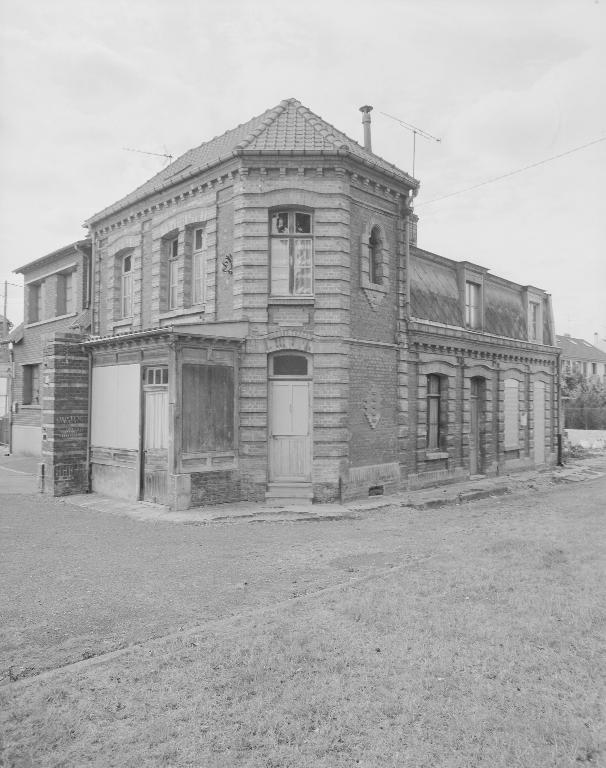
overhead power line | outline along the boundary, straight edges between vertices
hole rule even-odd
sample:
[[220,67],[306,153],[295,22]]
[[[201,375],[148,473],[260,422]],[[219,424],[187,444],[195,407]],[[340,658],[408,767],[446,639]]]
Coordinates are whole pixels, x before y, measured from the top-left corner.
[[606,136],[603,136],[587,143],[550,157],[541,160],[523,167],[484,181],[469,187],[446,194],[428,201],[417,203],[416,208],[427,205],[458,195],[465,193],[523,172],[587,148],[601,142],[606,141]]

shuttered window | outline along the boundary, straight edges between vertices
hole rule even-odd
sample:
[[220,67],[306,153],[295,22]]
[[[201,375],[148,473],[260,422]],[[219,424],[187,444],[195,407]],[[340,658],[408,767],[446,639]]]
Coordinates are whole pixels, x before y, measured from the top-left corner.
[[504,383],[504,446],[505,450],[513,450],[519,448],[519,384],[517,380],[513,379],[507,379]]
[[440,431],[440,400],[441,394],[440,377],[436,375],[429,375],[427,378],[427,449],[439,449],[441,436]]

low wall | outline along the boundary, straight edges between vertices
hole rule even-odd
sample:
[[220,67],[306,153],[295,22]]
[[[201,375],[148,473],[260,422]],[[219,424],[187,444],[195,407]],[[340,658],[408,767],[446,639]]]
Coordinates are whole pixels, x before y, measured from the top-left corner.
[[570,445],[593,449],[606,449],[606,430],[593,430],[565,429],[565,439]]

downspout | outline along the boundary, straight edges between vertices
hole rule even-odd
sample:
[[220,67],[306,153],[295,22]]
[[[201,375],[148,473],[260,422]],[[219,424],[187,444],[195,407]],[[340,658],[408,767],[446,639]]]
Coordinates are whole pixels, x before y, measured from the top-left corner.
[[13,344],[11,341],[8,345],[9,356],[8,375],[8,380],[7,385],[8,391],[7,395],[8,413],[8,455],[12,454],[13,440],[12,430],[13,422],[13,410],[14,388],[14,355]]
[[561,350],[556,351],[556,393],[557,433],[556,437],[557,441],[557,466],[563,466],[562,436],[561,413]]
[[92,351],[89,347],[87,350],[88,358],[88,401],[87,424],[86,458],[86,492],[91,493],[91,464],[90,460],[91,452],[91,434],[92,412]]

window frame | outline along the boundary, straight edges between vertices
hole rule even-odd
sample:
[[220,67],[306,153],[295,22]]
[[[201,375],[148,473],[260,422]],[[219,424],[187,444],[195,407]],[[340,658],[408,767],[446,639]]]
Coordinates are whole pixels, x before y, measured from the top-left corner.
[[482,284],[470,279],[465,279],[465,326],[472,330],[482,330]]
[[40,406],[40,363],[30,363],[22,365],[22,405],[27,406]]
[[179,261],[179,238],[178,234],[166,239],[166,247],[168,271],[168,291],[167,304],[168,310],[173,310],[178,308],[178,295],[179,277],[178,273]]
[[[133,317],[133,266],[132,251],[124,254],[120,257],[120,317],[124,319]],[[129,270],[125,269],[127,261],[129,262]]]
[[58,317],[74,313],[74,303],[73,299],[74,295],[74,271],[62,272],[57,274],[57,286],[55,312]]
[[28,301],[27,324],[32,324],[40,322],[44,319],[43,314],[44,279],[27,284],[28,292]]
[[[298,299],[314,298],[314,280],[315,234],[313,209],[303,206],[287,206],[272,207],[268,213],[268,230],[269,246],[268,250],[269,262],[268,278],[269,284],[269,294],[272,297]],[[279,292],[274,289],[275,282],[274,275],[277,270],[275,266],[277,259],[277,253],[274,249],[274,243],[280,241],[288,241],[288,292]],[[306,270],[309,269],[309,292],[296,292],[297,272],[297,266],[295,261],[297,256],[297,242],[309,241],[309,264],[301,267],[300,274],[304,275]],[[288,218],[288,232],[273,233],[273,220],[281,214],[286,214]],[[309,217],[309,232],[296,232],[296,221],[297,213]]]
[[[197,226],[192,229],[191,236],[191,274],[192,282],[191,303],[194,307],[205,303],[206,295],[206,282],[205,277],[207,241],[206,227],[202,226]],[[197,233],[200,233],[201,237],[200,248],[196,247]]]
[[426,378],[426,402],[427,406],[426,421],[426,451],[440,451],[442,446],[443,429],[442,422],[442,393],[443,387],[442,376],[435,374],[428,374]]

